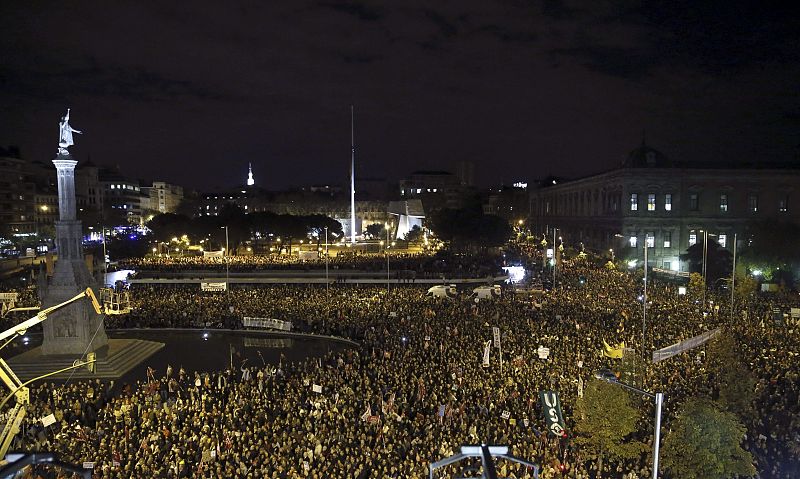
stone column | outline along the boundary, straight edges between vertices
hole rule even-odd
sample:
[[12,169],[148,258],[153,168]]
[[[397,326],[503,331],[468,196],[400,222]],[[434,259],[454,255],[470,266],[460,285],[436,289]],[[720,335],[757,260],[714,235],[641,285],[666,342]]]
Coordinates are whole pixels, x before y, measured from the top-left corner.
[[[76,204],[74,180],[74,169],[77,163],[70,155],[59,155],[53,162],[57,170],[60,216],[60,221],[55,221],[58,260],[55,265],[53,275],[46,286],[39,292],[43,308],[49,307],[68,299],[90,286],[99,295],[98,285],[90,273],[85,263],[82,248],[82,226],[80,221],[76,219]],[[52,313],[42,324],[44,334],[41,354],[50,355],[79,355],[97,350],[107,344],[107,336],[104,330],[102,315],[97,315],[87,300],[81,300]]]

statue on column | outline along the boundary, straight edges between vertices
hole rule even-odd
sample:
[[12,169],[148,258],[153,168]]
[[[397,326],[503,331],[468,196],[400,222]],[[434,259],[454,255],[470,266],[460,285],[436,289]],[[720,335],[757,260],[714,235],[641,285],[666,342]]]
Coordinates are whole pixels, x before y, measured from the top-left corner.
[[59,145],[58,154],[65,156],[69,155],[68,147],[74,144],[72,133],[82,134],[82,132],[72,128],[69,124],[70,109],[68,108],[66,115],[62,118],[59,126],[60,128]]

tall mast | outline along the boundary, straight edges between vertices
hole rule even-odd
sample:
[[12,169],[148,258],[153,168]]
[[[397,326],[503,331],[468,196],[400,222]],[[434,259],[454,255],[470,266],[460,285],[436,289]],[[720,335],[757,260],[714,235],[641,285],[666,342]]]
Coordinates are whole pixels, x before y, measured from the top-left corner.
[[355,203],[355,184],[354,179],[355,171],[354,167],[355,163],[354,130],[354,118],[353,105],[351,105],[351,152],[350,185],[351,207],[351,243],[355,244],[356,240],[356,226]]

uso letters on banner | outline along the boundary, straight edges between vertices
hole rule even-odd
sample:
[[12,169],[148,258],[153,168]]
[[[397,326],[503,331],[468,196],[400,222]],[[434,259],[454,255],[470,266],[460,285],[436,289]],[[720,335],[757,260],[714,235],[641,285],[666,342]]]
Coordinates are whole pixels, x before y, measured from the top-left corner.
[[545,416],[547,424],[547,428],[550,433],[556,436],[561,437],[565,435],[565,428],[559,400],[558,393],[551,391],[542,391],[540,394],[543,412]]

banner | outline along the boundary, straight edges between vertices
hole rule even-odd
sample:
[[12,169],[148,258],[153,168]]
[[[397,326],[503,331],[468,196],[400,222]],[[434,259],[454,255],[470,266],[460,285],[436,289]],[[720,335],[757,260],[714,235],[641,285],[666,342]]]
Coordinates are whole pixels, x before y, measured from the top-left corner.
[[272,318],[244,317],[243,320],[243,326],[246,328],[251,328],[274,329],[285,331],[291,331],[292,327],[292,323],[289,321],[285,321]]
[[557,392],[549,391],[540,391],[540,399],[543,411],[547,424],[548,431],[555,436],[562,437],[566,434],[564,421],[560,405],[560,401]]
[[493,327],[493,335],[494,347],[496,348],[500,348],[500,331],[499,327]]
[[51,414],[43,417],[42,416],[41,421],[44,427],[46,427],[56,423],[56,419],[54,415],[55,414]]
[[717,328],[694,337],[669,346],[653,352],[652,359],[654,363],[664,360],[688,350],[692,349],[703,344],[720,333],[720,328]]
[[484,368],[488,368],[490,364],[489,365],[490,357],[490,352],[492,341],[487,341],[485,344],[484,348],[483,359],[483,366]]
[[550,352],[550,348],[547,348],[543,346],[541,346],[537,349],[537,353],[539,358],[544,360],[548,359]]
[[269,348],[290,348],[293,344],[293,338],[279,338],[257,337],[246,337],[242,339],[244,347]]
[[227,287],[227,283],[223,282],[201,282],[201,291],[206,292],[221,292],[226,291]]
[[322,387],[321,385],[313,384],[312,387],[312,391],[315,393],[322,393]]
[[603,340],[604,352],[604,356],[615,359],[621,359],[623,356],[623,351],[625,347],[625,343],[623,342],[618,344],[614,347],[610,346],[605,340]]

